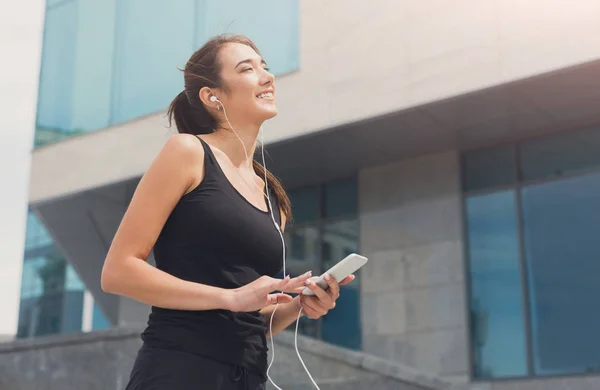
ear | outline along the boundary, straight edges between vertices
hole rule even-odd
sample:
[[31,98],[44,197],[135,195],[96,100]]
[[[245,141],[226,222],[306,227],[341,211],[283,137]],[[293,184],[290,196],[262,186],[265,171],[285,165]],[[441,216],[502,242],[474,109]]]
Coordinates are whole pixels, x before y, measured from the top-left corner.
[[220,108],[220,104],[218,102],[214,102],[210,101],[210,97],[212,96],[216,96],[211,89],[207,87],[204,87],[200,89],[199,93],[199,97],[202,103],[207,107],[212,108],[217,110]]

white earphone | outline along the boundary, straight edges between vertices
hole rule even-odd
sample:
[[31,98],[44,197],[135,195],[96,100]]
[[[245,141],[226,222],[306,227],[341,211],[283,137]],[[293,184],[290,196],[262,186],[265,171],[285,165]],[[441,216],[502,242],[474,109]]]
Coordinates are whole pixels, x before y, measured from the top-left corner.
[[212,102],[217,102],[221,105],[216,107],[217,111],[220,111],[220,109],[223,105],[222,103],[216,96],[212,95],[209,100]]
[[[285,276],[286,267],[285,256],[286,258],[285,247],[285,241],[281,230],[274,217],[273,211],[271,203],[267,181],[267,173],[264,150],[264,132],[261,126],[260,130],[261,136],[261,147],[262,161],[264,169],[264,181],[266,188],[266,195],[269,206],[270,213],[272,221],[281,238],[283,250],[283,272]],[[279,303],[277,302],[270,318],[269,327],[269,332],[271,335],[271,342],[272,358],[267,370],[267,377],[277,390],[283,390],[270,378],[269,373],[270,369],[274,361],[275,351],[272,333],[272,322]],[[297,343],[298,327],[302,311],[300,307],[296,323],[295,336],[295,348],[298,357],[309,377],[317,390],[321,390],[320,389],[307,368],[299,352]],[[218,102],[223,109],[224,116],[229,126],[239,140],[244,149],[247,160],[249,160],[248,152],[243,142],[231,124],[228,118],[225,107],[216,96],[213,95],[208,99],[212,102]],[[257,186],[259,184],[253,183]],[[244,181],[246,180],[242,177]]]

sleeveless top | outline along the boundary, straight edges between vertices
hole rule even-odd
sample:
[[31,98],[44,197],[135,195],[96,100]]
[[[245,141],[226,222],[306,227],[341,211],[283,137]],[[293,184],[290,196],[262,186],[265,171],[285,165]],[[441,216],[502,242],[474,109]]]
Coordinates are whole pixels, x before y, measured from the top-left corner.
[[[252,204],[236,190],[221,169],[209,145],[199,137],[205,152],[205,174],[200,184],[180,199],[169,216],[154,246],[154,256],[157,268],[184,280],[229,289],[241,287],[257,279],[262,275],[276,276],[282,269],[282,243],[269,212],[265,212]],[[166,309],[152,306],[147,326],[142,335],[143,344],[151,347],[173,349],[200,355],[222,362],[241,366],[266,378],[267,360],[267,350],[266,335],[268,328],[265,316],[258,312],[233,312],[226,310],[191,311]],[[273,193],[269,192],[276,222],[282,224],[277,200]]]

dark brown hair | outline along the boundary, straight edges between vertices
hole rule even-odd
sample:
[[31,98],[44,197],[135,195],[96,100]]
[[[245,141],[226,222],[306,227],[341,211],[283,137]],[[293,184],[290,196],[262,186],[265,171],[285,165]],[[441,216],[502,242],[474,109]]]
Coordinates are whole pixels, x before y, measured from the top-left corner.
[[[249,38],[239,35],[221,35],[211,39],[198,50],[192,54],[184,69],[184,90],[176,96],[169,106],[167,113],[170,126],[173,119],[179,133],[185,133],[194,135],[212,133],[217,125],[215,118],[210,114],[200,99],[199,94],[200,89],[204,87],[227,89],[220,77],[221,66],[218,56],[221,49],[229,43],[239,43],[249,46],[259,54],[259,50]],[[291,203],[279,180],[270,172],[266,170],[268,188],[269,186],[274,192],[280,207],[288,222],[292,220]],[[255,160],[253,160],[253,167],[256,174],[260,177],[265,177],[265,168]]]

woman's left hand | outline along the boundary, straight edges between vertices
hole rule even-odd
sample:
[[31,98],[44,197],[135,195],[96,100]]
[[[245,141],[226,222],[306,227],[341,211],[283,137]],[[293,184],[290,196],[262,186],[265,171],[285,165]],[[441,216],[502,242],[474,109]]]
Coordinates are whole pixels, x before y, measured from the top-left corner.
[[338,283],[335,279],[326,274],[324,277],[330,287],[326,290],[324,290],[315,283],[311,278],[306,281],[311,283],[306,285],[316,294],[314,296],[310,296],[299,294],[299,304],[304,314],[311,319],[317,319],[328,313],[329,310],[333,309],[340,294],[340,290],[339,286],[347,284],[351,282],[355,279],[355,275],[350,275]]

